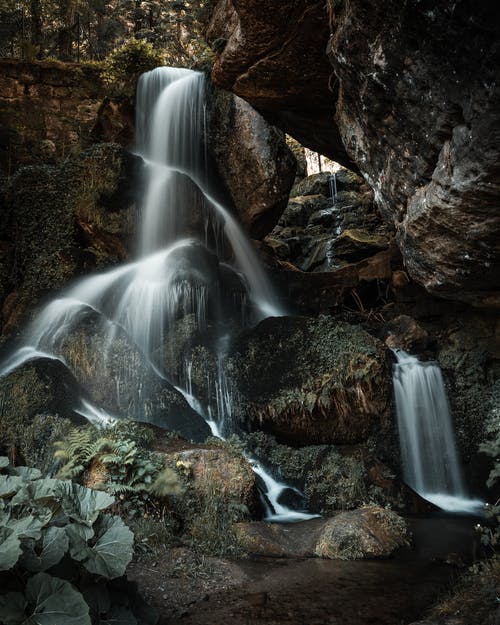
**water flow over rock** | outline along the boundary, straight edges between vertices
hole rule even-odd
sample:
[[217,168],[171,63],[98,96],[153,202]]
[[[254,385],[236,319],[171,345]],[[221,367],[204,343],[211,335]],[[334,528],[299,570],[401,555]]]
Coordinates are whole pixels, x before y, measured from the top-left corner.
[[479,512],[483,502],[468,498],[454,437],[453,426],[441,370],[435,362],[423,362],[401,350],[394,350],[398,361],[394,366],[393,376],[401,449],[405,478],[409,485],[423,497],[445,510],[453,512]]
[[[117,342],[129,341],[131,351],[138,348],[150,367],[150,375],[162,380],[164,387],[158,390],[158,401],[143,396],[151,386],[144,383],[130,393],[135,402],[122,406],[123,393],[117,391],[114,405],[123,409],[121,416],[131,416],[136,419],[151,420],[153,414],[158,425],[168,426],[170,421],[160,422],[166,413],[178,412],[189,420],[193,411],[205,420],[214,435],[221,437],[231,433],[231,392],[222,364],[228,332],[268,316],[281,316],[283,312],[252,246],[231,213],[217,200],[215,188],[207,173],[205,94],[204,74],[173,68],[159,68],[140,77],[137,99],[137,149],[147,166],[147,181],[142,223],[139,235],[137,260],[100,274],[84,278],[44,308],[27,329],[19,347],[0,367],[0,376],[6,376],[27,361],[43,357],[55,358],[76,369],[74,354],[68,352],[68,337],[83,327],[80,340],[85,341],[85,324],[92,323],[105,338],[102,358],[107,384],[116,367],[105,367],[107,359],[116,359]],[[216,366],[205,397],[197,397],[193,391],[190,362],[181,363],[175,375],[165,365],[165,338],[175,336],[175,323],[191,315],[201,334],[210,335],[212,355]],[[289,520],[311,516],[292,511],[279,503],[279,497],[287,487],[274,481],[261,466],[254,463],[256,473],[263,479],[268,516]],[[92,405],[86,397],[73,409],[90,420],[108,423],[112,417],[104,407]],[[117,374],[116,388],[134,383],[129,370]],[[165,413],[162,400],[169,397],[170,404]],[[92,359],[92,368],[101,366]],[[233,309],[228,313],[228,300]],[[179,406],[179,396],[185,405]]]

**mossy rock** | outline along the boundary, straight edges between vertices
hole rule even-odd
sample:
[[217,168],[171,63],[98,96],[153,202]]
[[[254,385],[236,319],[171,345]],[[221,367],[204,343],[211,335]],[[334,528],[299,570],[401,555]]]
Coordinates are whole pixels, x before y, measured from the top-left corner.
[[80,382],[96,403],[112,415],[141,421],[179,432],[184,436],[194,441],[204,441],[210,434],[210,429],[202,418],[187,403],[183,396],[165,379],[158,374],[140,351],[127,337],[125,333],[117,330],[111,339],[98,316],[94,315],[65,335],[59,347],[59,352]]
[[[50,419],[63,419],[78,424],[84,423],[85,419],[75,412],[80,402],[80,389],[76,380],[61,362],[48,359],[39,359],[28,363],[0,380],[0,446],[4,452],[21,453],[26,461],[31,460],[39,453],[41,459],[37,466],[45,464],[44,450],[36,450],[36,445],[41,445],[47,431],[57,430],[56,423]],[[46,453],[51,454],[50,448]]]
[[355,262],[373,255],[379,251],[387,248],[389,244],[388,238],[381,234],[368,232],[366,229],[351,228],[344,231],[336,238],[333,247],[335,255],[343,260],[350,262]]
[[302,447],[294,447],[277,443],[276,439],[262,432],[254,432],[243,437],[247,449],[272,472],[275,478],[299,489],[304,495],[304,506],[311,512],[326,515],[342,510],[352,510],[369,503],[390,507],[396,510],[415,513],[429,511],[429,506],[425,502],[399,480],[394,471],[378,458],[374,451],[375,445],[373,440],[363,444],[344,446],[322,445],[313,445]]
[[115,144],[98,144],[58,165],[23,167],[9,180],[5,195],[5,209],[1,225],[2,237],[11,244],[14,251],[10,258],[9,274],[10,302],[8,313],[4,310],[5,325],[4,332],[12,331],[21,321],[26,312],[37,304],[49,293],[62,288],[74,277],[96,268],[116,263],[126,259],[136,221],[135,194],[141,174],[142,161]]
[[331,318],[280,317],[266,319],[254,328],[243,333],[234,343],[225,368],[234,388],[234,415],[241,425],[251,430],[260,429],[276,435],[278,439],[301,445],[324,443],[346,444],[366,440],[371,432],[387,426],[386,418],[390,392],[390,378],[383,344],[358,327],[338,322]]
[[248,518],[255,512],[258,505],[258,496],[256,488],[256,477],[250,465],[240,452],[222,441],[209,441],[202,445],[193,445],[181,439],[177,439],[162,443],[153,447],[163,458],[166,466],[175,470],[182,484],[182,492],[171,499],[169,503],[171,515],[177,519],[179,530],[198,552],[210,555],[242,555],[242,551],[233,528],[233,524]]
[[388,557],[399,548],[409,544],[409,534],[404,519],[392,511],[376,506],[366,506],[357,510],[342,513],[328,520],[322,531],[315,548],[315,555],[323,558],[343,560],[348,560],[381,557]]

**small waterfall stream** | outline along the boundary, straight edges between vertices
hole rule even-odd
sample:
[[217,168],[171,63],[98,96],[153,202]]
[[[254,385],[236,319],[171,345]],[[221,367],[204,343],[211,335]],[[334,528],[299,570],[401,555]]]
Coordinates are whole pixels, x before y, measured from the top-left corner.
[[[118,331],[124,332],[149,361],[155,374],[168,380],[167,375],[157,366],[153,354],[180,316],[193,315],[200,330],[206,330],[209,314],[218,333],[217,374],[210,397],[196,397],[193,392],[190,361],[180,364],[181,380],[170,380],[192,408],[205,419],[213,435],[221,438],[231,434],[231,391],[223,367],[228,322],[220,308],[221,277],[217,269],[227,257],[233,262],[223,265],[245,288],[245,293],[234,295],[234,316],[239,316],[240,328],[245,326],[250,308],[250,321],[256,322],[268,316],[282,316],[284,312],[250,242],[233,216],[215,197],[207,172],[205,89],[204,75],[190,70],[162,67],[140,76],[137,92],[137,151],[147,166],[147,182],[136,260],[103,273],[84,278],[43,308],[26,330],[20,347],[0,365],[0,378],[29,361],[43,357],[57,359],[66,364],[60,348],[64,338],[90,314],[96,314],[103,320],[109,344]],[[253,458],[247,457],[257,475],[261,478],[263,498],[268,520],[296,521],[317,516],[283,506],[279,500],[289,486],[278,482]],[[114,417],[85,399],[74,410],[92,422],[108,424]]]
[[478,513],[483,505],[481,501],[468,498],[456,445],[452,421],[445,387],[440,367],[434,362],[423,362],[401,350],[394,350],[397,360],[393,370],[393,378],[401,451],[405,480],[421,496],[444,510],[452,512],[463,512]]

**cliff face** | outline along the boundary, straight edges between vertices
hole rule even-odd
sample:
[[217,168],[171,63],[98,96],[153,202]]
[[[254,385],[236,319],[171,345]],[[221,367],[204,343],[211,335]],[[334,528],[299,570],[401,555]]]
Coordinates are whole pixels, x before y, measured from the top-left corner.
[[332,122],[335,104],[336,87],[332,69],[325,54],[329,34],[324,1],[296,0],[274,3],[271,11],[266,0],[221,0],[214,11],[206,37],[216,50],[223,49],[213,68],[212,77],[215,83],[246,100],[270,121],[298,139],[301,143],[335,159],[344,164],[352,164],[345,151],[337,128]]
[[133,136],[133,107],[126,101],[112,101],[106,97],[106,89],[100,79],[98,70],[91,66],[54,62],[27,62],[14,59],[0,60],[0,168],[10,174],[21,165],[54,162],[99,140],[116,141],[124,145],[128,144]]
[[[500,307],[500,219],[497,208],[500,197],[500,9],[494,2],[472,3],[463,0],[438,4],[413,0],[403,3],[390,0],[376,3],[365,0],[332,1],[329,16],[323,4],[301,0],[283,2],[270,19],[259,1],[220,0],[208,35],[213,41],[215,31],[226,42],[213,70],[213,80],[250,101],[281,127],[311,147],[342,162],[352,161],[375,191],[375,199],[385,218],[396,226],[396,238],[409,274],[431,293],[487,307]],[[288,115],[288,110],[301,111],[301,117]],[[325,66],[327,48],[331,67]],[[328,41],[328,24],[332,33]]]

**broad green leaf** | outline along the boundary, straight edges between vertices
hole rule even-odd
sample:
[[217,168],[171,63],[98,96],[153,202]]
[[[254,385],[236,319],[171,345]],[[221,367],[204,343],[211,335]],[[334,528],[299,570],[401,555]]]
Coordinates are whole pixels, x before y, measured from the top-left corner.
[[52,567],[60,561],[68,549],[69,545],[69,540],[64,528],[52,526],[43,531],[41,540],[34,542],[28,546],[23,546],[23,553],[20,559],[20,564],[29,570],[35,572],[44,571]]
[[5,468],[9,466],[10,463],[8,457],[2,456],[0,456],[0,470]]
[[70,518],[80,523],[83,523],[91,527],[96,520],[100,511],[107,508],[114,503],[115,499],[111,496],[104,492],[90,489],[68,481],[61,481],[56,488],[56,497],[60,500],[63,511]]
[[60,480],[50,478],[46,478],[25,484],[11,500],[11,505],[31,505],[34,501],[39,502],[49,501],[54,500],[56,488],[60,482]]
[[35,511],[35,514],[31,514],[27,509],[16,505],[16,508],[8,507],[0,511],[0,526],[7,527],[12,530],[20,538],[32,538],[37,541],[42,534],[42,528],[45,527],[52,517],[52,512],[45,507]]
[[131,560],[133,555],[133,544],[134,536],[130,529],[126,526],[120,517],[115,517],[108,515],[102,515],[96,527],[97,541],[93,547],[89,547],[88,552],[87,559],[84,563],[85,568],[91,572],[109,579],[111,579],[122,576],[125,572],[127,566]]
[[22,593],[14,592],[10,592],[0,596],[0,622],[5,625],[18,625],[24,622],[25,618],[25,610],[27,606],[27,603]]
[[17,476],[21,477],[24,481],[32,481],[40,479],[43,476],[40,470],[35,468],[23,466],[17,467],[11,467],[10,472],[11,475]]
[[11,497],[17,493],[21,489],[25,483],[22,477],[14,476],[0,475],[0,498],[6,498]]
[[73,523],[68,525],[64,528],[69,541],[69,550],[71,557],[79,562],[87,558],[89,548],[87,543],[94,535],[94,530],[85,525]]
[[33,606],[31,615],[21,625],[91,625],[88,607],[82,595],[68,582],[44,573],[39,573],[28,580],[26,587],[26,598],[29,605]]
[[22,552],[19,539],[15,532],[10,528],[2,527],[0,530],[0,571],[4,571],[9,570],[15,566]]

